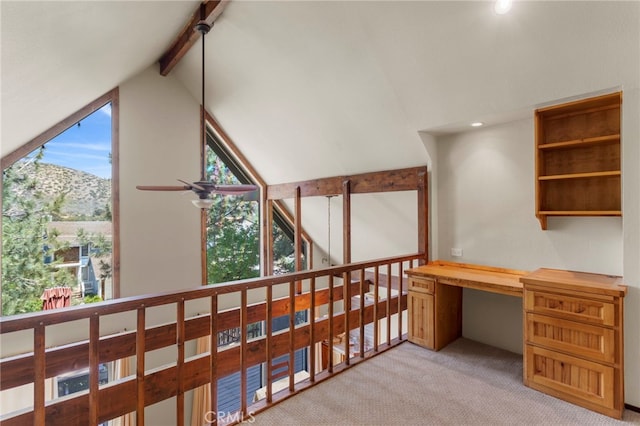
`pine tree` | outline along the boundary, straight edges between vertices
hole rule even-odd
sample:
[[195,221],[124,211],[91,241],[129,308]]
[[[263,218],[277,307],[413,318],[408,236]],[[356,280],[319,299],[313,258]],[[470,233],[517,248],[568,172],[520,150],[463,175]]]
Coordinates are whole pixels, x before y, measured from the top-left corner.
[[46,288],[58,286],[74,286],[75,280],[68,270],[57,268],[58,262],[51,260],[53,253],[64,247],[57,239],[56,233],[47,231],[47,222],[60,215],[60,210],[64,202],[64,194],[59,195],[49,202],[38,192],[36,179],[22,171],[27,161],[33,161],[34,166],[38,167],[45,148],[41,148],[36,156],[31,160],[17,162],[3,171],[2,206],[2,315],[10,315],[41,310],[42,304],[41,295]]

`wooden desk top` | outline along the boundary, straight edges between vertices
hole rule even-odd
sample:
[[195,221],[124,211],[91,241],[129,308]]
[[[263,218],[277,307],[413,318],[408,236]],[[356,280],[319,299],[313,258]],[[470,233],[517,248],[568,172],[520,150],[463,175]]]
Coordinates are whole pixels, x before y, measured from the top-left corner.
[[618,276],[554,269],[541,268],[523,277],[521,281],[529,285],[550,286],[556,289],[578,290],[582,292],[617,297],[624,297],[628,287],[622,283],[622,277]]
[[437,278],[439,283],[455,286],[471,288],[479,290],[514,296],[518,297],[522,297],[523,285],[520,281],[521,277],[528,274],[528,271],[523,271],[480,265],[458,263],[437,260],[415,268],[404,271],[410,276],[420,277]]

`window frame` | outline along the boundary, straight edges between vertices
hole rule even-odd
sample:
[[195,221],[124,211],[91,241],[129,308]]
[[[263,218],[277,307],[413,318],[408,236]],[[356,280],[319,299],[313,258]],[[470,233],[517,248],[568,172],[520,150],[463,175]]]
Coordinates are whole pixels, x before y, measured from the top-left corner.
[[[120,297],[120,254],[119,189],[119,89],[116,87],[75,112],[15,150],[2,157],[0,161],[0,165],[3,171],[28,154],[46,144],[51,140],[88,116],[96,112],[107,104],[111,103],[111,168],[112,238],[112,295],[114,299]],[[2,294],[2,283],[0,279],[0,298]],[[0,197],[0,210],[2,207],[2,197]],[[0,186],[3,178],[0,173]],[[0,315],[2,315],[2,309],[0,304]]]

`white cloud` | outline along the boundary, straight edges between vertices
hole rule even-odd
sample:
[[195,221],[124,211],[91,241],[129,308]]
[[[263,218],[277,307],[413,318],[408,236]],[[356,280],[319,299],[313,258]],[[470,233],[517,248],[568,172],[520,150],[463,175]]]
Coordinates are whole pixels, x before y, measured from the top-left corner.
[[111,117],[112,113],[111,103],[108,103],[99,110],[99,111],[103,113],[109,117]]

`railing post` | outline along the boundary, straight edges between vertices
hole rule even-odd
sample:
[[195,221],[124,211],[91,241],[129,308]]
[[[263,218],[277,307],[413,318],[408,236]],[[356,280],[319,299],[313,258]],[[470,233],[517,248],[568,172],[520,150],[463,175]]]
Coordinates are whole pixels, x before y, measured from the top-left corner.
[[272,303],[273,293],[273,289],[272,285],[267,285],[266,308],[266,374],[267,378],[266,385],[266,391],[267,403],[272,403],[272,383],[273,367],[272,362],[273,358],[272,351],[272,337],[273,329],[272,331],[273,313]]
[[144,424],[145,400],[145,335],[145,312],[146,314],[144,303],[137,310],[136,343],[136,378],[137,388],[136,421],[136,425],[143,426]]
[[344,316],[344,322],[345,338],[344,342],[345,360],[345,365],[350,365],[351,350],[350,349],[350,322],[351,300],[351,283],[350,274],[346,271],[343,275],[343,294]]
[[398,271],[399,275],[398,276],[398,340],[401,341],[403,333],[402,332],[402,324],[403,326],[402,317],[402,299],[403,283],[403,279],[402,262],[399,262],[398,265],[399,270]]
[[45,325],[41,322],[34,327],[34,426],[45,426],[45,383],[46,375],[45,352]]
[[177,380],[176,411],[176,424],[179,426],[184,426],[184,379],[183,375],[185,354],[184,344],[185,340],[185,301],[183,297],[177,304],[176,331],[177,356],[176,371]]
[[360,286],[360,295],[359,318],[359,331],[360,337],[359,342],[360,346],[359,348],[360,358],[364,358],[365,346],[365,319],[364,315],[365,303],[365,278],[364,269],[360,269],[360,274],[359,278]]
[[374,268],[374,306],[373,310],[374,320],[374,351],[377,352],[379,343],[379,294],[379,267],[377,264]]
[[334,305],[334,289],[333,274],[329,272],[328,279],[329,296],[328,299],[328,321],[329,325],[328,336],[328,357],[327,370],[329,373],[333,373],[333,343]]
[[391,284],[391,274],[392,272],[391,263],[387,263],[387,288],[386,309],[387,331],[387,345],[391,345],[391,298],[392,294],[391,293],[392,289]]
[[310,278],[310,307],[309,311],[310,317],[309,323],[310,329],[310,346],[309,350],[310,358],[310,363],[309,367],[310,373],[310,382],[314,383],[315,379],[316,348],[315,335],[315,312],[316,308],[315,291],[315,277]]
[[294,376],[295,368],[295,334],[296,298],[296,286],[294,281],[289,282],[289,300],[290,298],[289,311],[289,388],[290,392],[293,392],[295,387],[295,380]]
[[99,409],[100,405],[99,400],[99,341],[100,337],[99,324],[99,317],[97,312],[90,317],[89,321],[90,325],[89,330],[89,426],[97,426],[98,424]]
[[245,286],[241,291],[240,325],[241,331],[240,363],[241,375],[241,409],[242,419],[247,413],[247,362],[246,358],[247,346],[247,308],[248,300],[247,289]]
[[217,424],[217,382],[218,344],[218,329],[217,324],[218,302],[218,295],[216,294],[211,296],[210,305],[210,401],[209,414],[213,413],[213,420],[210,424]]

